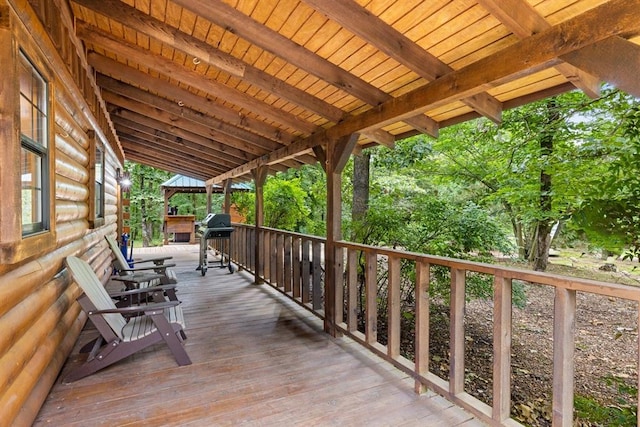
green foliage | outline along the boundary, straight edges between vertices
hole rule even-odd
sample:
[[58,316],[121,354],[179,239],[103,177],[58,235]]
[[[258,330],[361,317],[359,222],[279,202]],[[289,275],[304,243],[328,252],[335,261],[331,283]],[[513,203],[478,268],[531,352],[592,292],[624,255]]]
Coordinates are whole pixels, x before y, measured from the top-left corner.
[[613,252],[619,252],[624,248],[628,249],[627,257],[632,258],[640,253],[640,105],[640,101],[620,96],[615,108],[611,110],[612,120],[619,125],[613,130],[610,142],[601,152],[601,172],[597,181],[592,184],[591,191],[583,201],[575,217],[576,225],[585,232],[588,237],[602,247]]
[[125,162],[125,170],[130,173],[132,183],[129,194],[130,202],[130,223],[132,238],[137,239],[142,239],[146,244],[150,244],[151,240],[160,235],[164,216],[164,198],[161,193],[160,186],[163,182],[170,178],[171,174],[154,168],[130,162]]
[[574,399],[575,415],[577,421],[586,421],[597,425],[616,426],[622,427],[627,426],[635,426],[637,418],[637,410],[635,402],[637,402],[637,388],[626,384],[622,379],[610,376],[603,379],[609,387],[615,387],[617,391],[617,400],[614,405],[608,406],[604,406],[592,398],[580,395],[575,395]]
[[309,210],[305,203],[306,194],[300,186],[300,179],[296,178],[289,180],[285,180],[279,177],[272,177],[266,181],[264,189],[264,200],[265,226],[280,229],[294,231],[299,231],[304,224],[309,214]]

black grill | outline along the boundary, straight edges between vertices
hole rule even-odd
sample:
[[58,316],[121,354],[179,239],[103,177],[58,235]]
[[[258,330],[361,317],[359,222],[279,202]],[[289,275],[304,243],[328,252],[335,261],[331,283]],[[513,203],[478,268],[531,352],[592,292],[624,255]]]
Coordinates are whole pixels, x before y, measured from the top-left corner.
[[[231,218],[229,214],[222,213],[214,214],[210,213],[200,224],[198,231],[200,238],[200,262],[197,270],[200,270],[203,277],[206,273],[208,265],[207,261],[208,241],[212,239],[218,240],[218,246],[220,253],[220,268],[227,267],[232,274],[234,270],[230,260],[231,254],[231,233],[235,230],[231,225]],[[224,256],[225,242],[228,248],[227,257],[227,265],[224,264],[225,256]]]

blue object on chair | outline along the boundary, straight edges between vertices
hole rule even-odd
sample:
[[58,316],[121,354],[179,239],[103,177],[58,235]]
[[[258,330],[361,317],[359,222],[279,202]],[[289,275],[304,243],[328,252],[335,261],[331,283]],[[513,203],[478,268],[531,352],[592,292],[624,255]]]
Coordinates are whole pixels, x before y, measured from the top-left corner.
[[133,264],[132,259],[128,257],[128,246],[129,236],[127,233],[123,233],[121,237],[121,242],[120,249],[124,257],[127,261],[130,267],[133,268]]

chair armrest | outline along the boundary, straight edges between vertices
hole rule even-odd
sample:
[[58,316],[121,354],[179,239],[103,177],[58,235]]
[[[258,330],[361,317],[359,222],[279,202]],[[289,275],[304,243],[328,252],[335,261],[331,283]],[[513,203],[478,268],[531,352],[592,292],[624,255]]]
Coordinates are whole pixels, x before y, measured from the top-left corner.
[[150,273],[147,273],[139,275],[134,274],[121,276],[114,276],[109,279],[113,280],[128,283],[132,283],[137,284],[141,283],[148,282],[155,279],[161,279],[166,276],[162,274]]
[[177,306],[182,302],[178,301],[167,301],[163,302],[137,306],[136,305],[119,308],[114,308],[102,310],[92,310],[88,312],[88,315],[116,314],[126,314],[141,313],[154,312],[158,310],[162,310],[173,307]]
[[108,293],[112,297],[116,297],[132,295],[148,293],[164,291],[177,288],[175,284],[169,284],[167,285],[160,285],[151,287],[143,288],[138,288],[129,290],[112,292]]
[[163,265],[164,261],[174,258],[171,256],[160,256],[162,257],[146,258],[142,258],[138,259],[134,258],[131,262],[135,265],[137,263],[143,263],[152,262],[156,265]]
[[165,270],[170,267],[175,267],[176,264],[163,264],[161,265],[156,265],[144,267],[138,267],[128,268],[123,271],[127,271],[132,272],[139,271],[143,271],[154,270],[156,271],[161,270]]

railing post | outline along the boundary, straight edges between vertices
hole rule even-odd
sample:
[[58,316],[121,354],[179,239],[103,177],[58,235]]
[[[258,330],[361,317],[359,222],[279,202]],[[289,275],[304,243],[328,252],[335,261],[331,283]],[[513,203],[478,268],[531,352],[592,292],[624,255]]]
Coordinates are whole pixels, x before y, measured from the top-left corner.
[[[429,336],[430,306],[429,294],[430,272],[430,265],[423,261],[416,261],[416,277],[415,296],[416,306],[415,313],[416,317],[415,324],[415,372],[419,375],[424,376],[428,373],[429,363]],[[424,393],[426,390],[426,386],[421,380],[415,380],[415,389],[416,393]]]
[[575,320],[576,306],[576,291],[562,288],[555,288],[554,313],[553,346],[553,407],[552,422],[554,427],[571,427],[573,423],[574,379]]
[[512,326],[512,280],[509,278],[505,278],[497,274],[494,278],[494,294],[493,298],[494,302],[493,317],[493,403],[492,418],[500,423],[510,417],[511,393],[511,348]]
[[465,365],[464,361],[465,343],[464,322],[466,271],[458,269],[452,268],[451,273],[450,318],[450,361],[449,390],[451,394],[455,395],[464,391],[464,371]]

